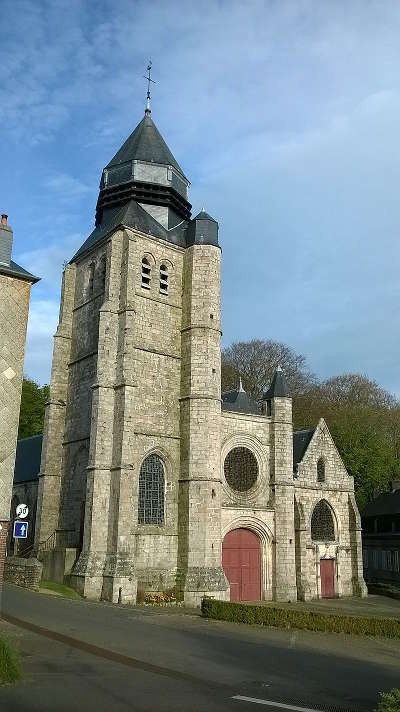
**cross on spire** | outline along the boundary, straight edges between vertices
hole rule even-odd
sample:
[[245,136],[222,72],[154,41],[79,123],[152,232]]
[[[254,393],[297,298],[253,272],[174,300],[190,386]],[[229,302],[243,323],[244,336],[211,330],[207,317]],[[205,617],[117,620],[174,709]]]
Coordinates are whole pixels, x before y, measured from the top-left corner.
[[155,81],[151,78],[151,74],[152,62],[150,58],[147,68],[147,76],[143,76],[147,81],[148,85],[147,92],[146,106],[145,113],[146,115],[150,115],[151,111],[150,104],[150,97],[151,99],[150,91],[150,87],[151,83],[155,83]]

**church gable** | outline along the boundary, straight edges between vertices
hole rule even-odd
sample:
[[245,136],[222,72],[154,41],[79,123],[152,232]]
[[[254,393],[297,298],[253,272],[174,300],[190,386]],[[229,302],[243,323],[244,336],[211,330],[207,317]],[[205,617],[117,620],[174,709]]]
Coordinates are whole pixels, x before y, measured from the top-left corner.
[[[353,488],[353,482],[346,469],[329,430],[322,417],[314,431],[300,431],[308,435],[303,444],[303,453],[296,463],[294,459],[295,478],[298,484],[304,486],[319,486],[331,489]],[[296,438],[294,433],[294,443],[296,443]]]

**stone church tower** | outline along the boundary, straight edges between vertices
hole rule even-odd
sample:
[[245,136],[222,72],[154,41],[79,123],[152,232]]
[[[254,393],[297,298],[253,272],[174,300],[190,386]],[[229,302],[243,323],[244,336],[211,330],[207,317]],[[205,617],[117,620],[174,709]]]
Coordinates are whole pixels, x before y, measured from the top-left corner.
[[[163,589],[175,586],[176,580],[185,600],[192,601],[205,592],[225,595],[229,588],[221,566],[220,535],[220,359],[221,337],[220,270],[221,253],[218,244],[218,223],[203,211],[191,220],[188,198],[189,182],[153,123],[149,106],[142,121],[103,171],[96,211],[96,228],[64,271],[60,320],[56,335],[40,477],[36,545],[47,541],[58,551],[69,549],[81,552],[73,571],[73,585],[87,597],[127,601],[136,598],[137,580],[155,578]],[[140,490],[138,479],[143,459],[153,476],[154,492]],[[165,487],[165,501],[160,512],[159,490]],[[142,510],[150,502],[152,512]]]
[[103,171],[96,211],[96,227],[64,271],[59,325],[55,337],[50,393],[43,441],[35,545],[47,578],[68,579],[80,593],[90,598],[124,602],[136,601],[137,592],[174,590],[186,603],[197,605],[205,594],[232,600],[283,600],[363,593],[359,515],[354,500],[354,484],[345,469],[323,420],[313,430],[292,433],[292,404],[282,372],[278,369],[261,405],[250,400],[243,388],[221,395],[221,253],[218,241],[218,223],[203,210],[193,219],[188,198],[189,181],[156,128],[148,104],[143,119]]

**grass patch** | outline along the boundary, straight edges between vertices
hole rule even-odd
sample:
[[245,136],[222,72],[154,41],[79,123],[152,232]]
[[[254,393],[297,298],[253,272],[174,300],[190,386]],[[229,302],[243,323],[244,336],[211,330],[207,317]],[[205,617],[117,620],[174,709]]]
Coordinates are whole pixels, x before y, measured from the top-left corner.
[[393,689],[385,693],[381,693],[381,698],[377,708],[377,712],[400,712],[400,689]]
[[341,633],[370,636],[377,636],[395,639],[400,639],[400,619],[394,618],[383,618],[328,614],[309,611],[280,608],[269,606],[246,605],[216,600],[204,597],[201,608],[203,617],[219,620],[288,629],[299,629],[315,631]]
[[21,676],[20,663],[20,659],[18,654],[8,641],[3,638],[0,638],[0,684],[11,683],[19,680]]
[[72,599],[81,599],[81,596],[73,589],[63,584],[58,583],[50,581],[42,580],[40,585],[40,589],[43,590],[43,589],[54,592],[64,597]]

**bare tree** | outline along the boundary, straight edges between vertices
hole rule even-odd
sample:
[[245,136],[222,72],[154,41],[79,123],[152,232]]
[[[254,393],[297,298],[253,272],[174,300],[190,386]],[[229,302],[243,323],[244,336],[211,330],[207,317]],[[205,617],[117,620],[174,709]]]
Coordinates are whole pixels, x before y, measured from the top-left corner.
[[222,392],[238,387],[239,377],[242,378],[244,387],[253,398],[259,400],[268,388],[275,370],[279,365],[284,371],[291,396],[302,394],[317,384],[315,377],[308,368],[305,357],[296,353],[289,347],[282,343],[269,340],[256,339],[246,342],[236,342],[222,351]]

